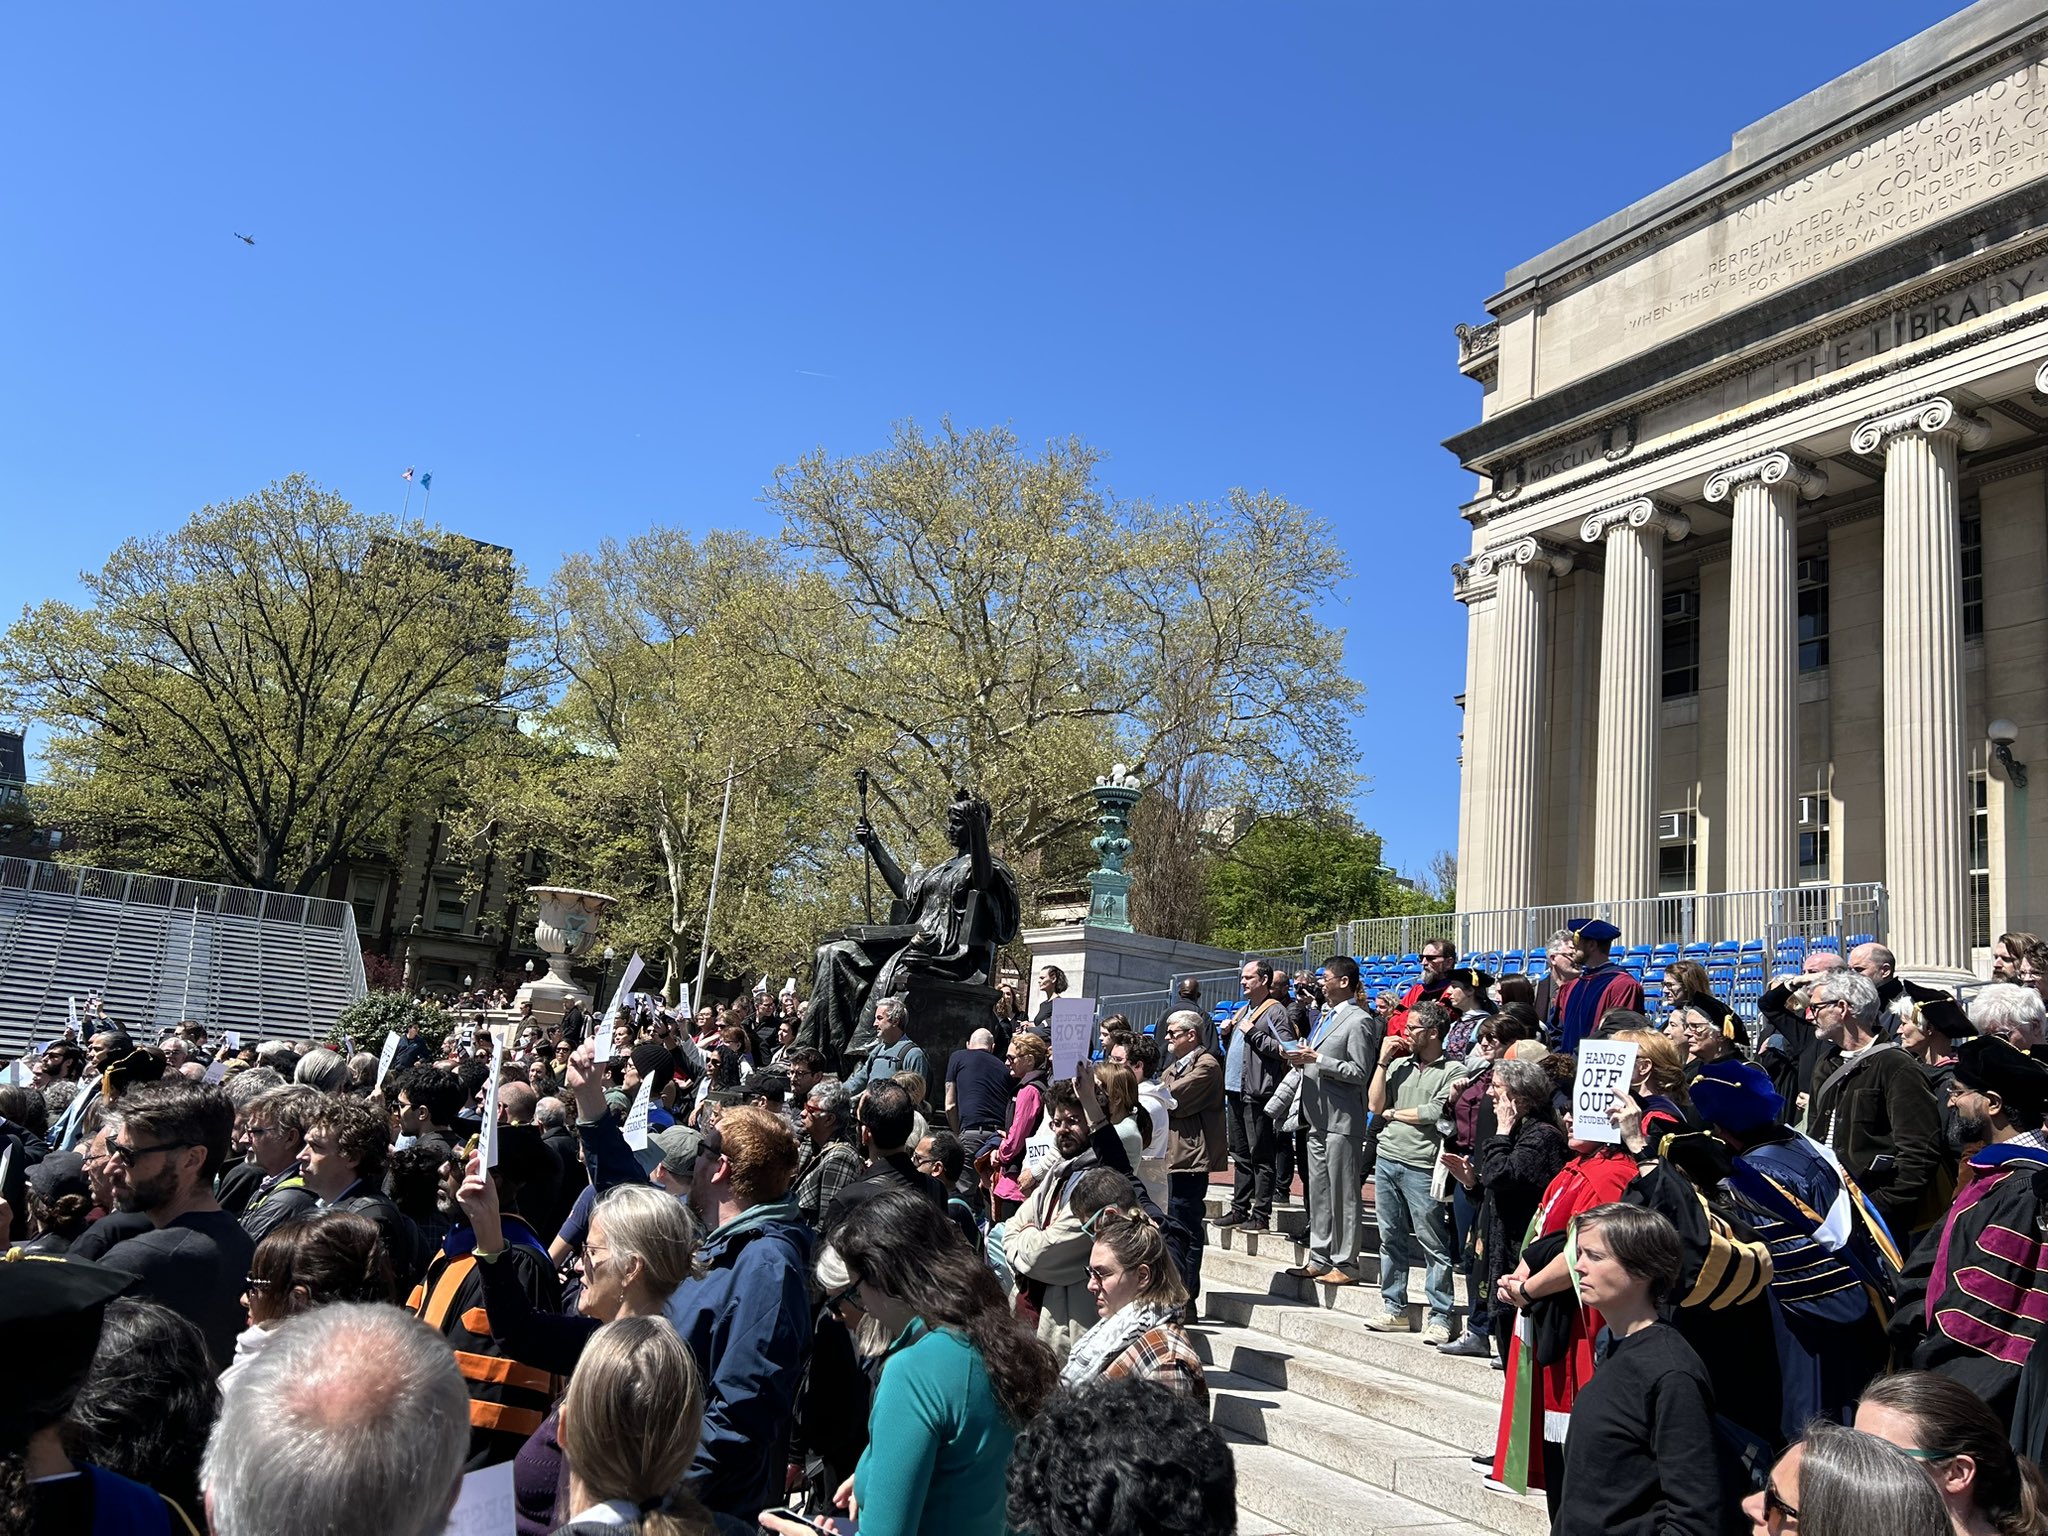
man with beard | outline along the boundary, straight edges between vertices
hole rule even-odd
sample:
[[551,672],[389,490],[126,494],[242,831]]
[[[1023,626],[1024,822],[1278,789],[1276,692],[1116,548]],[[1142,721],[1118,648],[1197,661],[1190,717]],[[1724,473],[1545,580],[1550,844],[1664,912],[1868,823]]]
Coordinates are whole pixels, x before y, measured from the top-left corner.
[[730,1106],[704,1131],[691,1182],[690,1205],[707,1234],[697,1252],[702,1276],[683,1282],[667,1303],[666,1314],[699,1363],[705,1387],[701,1437],[689,1477],[691,1490],[709,1509],[747,1523],[783,1497],[792,1422],[812,1333],[808,1281],[813,1241],[789,1193],[798,1165],[796,1137],[780,1114],[758,1106]]
[[131,1296],[160,1302],[199,1325],[217,1370],[230,1362],[244,1320],[240,1299],[254,1244],[235,1217],[220,1208],[212,1193],[213,1178],[227,1155],[234,1119],[233,1103],[219,1087],[181,1082],[138,1085],[121,1100],[119,1123],[107,1142],[108,1170],[114,1196],[123,1210],[147,1215],[152,1228],[114,1246],[99,1262],[139,1277]]
[[1575,1055],[1581,1040],[1595,1035],[1608,1011],[1618,1008],[1642,1014],[1645,997],[1640,983],[1610,960],[1611,947],[1620,936],[1620,929],[1599,918],[1582,918],[1565,925],[1575,940],[1574,961],[1579,973],[1559,990],[1552,1016],[1546,1021],[1550,1037],[1560,1052]]
[[2048,1106],[2048,1069],[1994,1036],[1960,1041],[1950,1103],[1958,1136],[1986,1143],[1963,1168],[1964,1185],[1946,1218],[1912,1254],[1891,1328],[1894,1355],[1919,1369],[1936,1370],[1968,1387],[2010,1423],[2021,1376],[2048,1313],[2048,1267],[2039,1233],[2048,1186],[2048,1155],[2021,1135],[2039,1129]]
[[1045,1101],[1058,1159],[1041,1169],[1025,1203],[999,1227],[1001,1252],[1016,1277],[1023,1309],[1036,1314],[1038,1334],[1062,1361],[1076,1339],[1098,1320],[1098,1307],[1087,1287],[1093,1239],[1070,1209],[1072,1191],[1080,1176],[1098,1163],[1090,1147],[1084,1110],[1071,1080],[1051,1084]]

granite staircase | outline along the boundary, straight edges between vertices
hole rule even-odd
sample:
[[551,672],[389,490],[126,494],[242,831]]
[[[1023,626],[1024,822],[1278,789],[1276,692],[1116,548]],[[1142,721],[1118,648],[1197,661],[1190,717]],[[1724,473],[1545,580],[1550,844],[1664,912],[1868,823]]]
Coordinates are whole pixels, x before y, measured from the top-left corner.
[[[1210,1224],[1203,1262],[1202,1320],[1192,1335],[1206,1366],[1214,1421],[1235,1448],[1241,1536],[1345,1532],[1352,1536],[1548,1536],[1549,1522],[1543,1498],[1491,1491],[1470,1456],[1493,1447],[1504,1377],[1485,1360],[1443,1356],[1416,1333],[1371,1333],[1363,1323],[1383,1310],[1376,1283],[1330,1289],[1283,1273],[1304,1260],[1305,1211],[1297,1202],[1275,1208],[1272,1233],[1256,1234]],[[1378,1279],[1378,1233],[1367,1212],[1365,1276]],[[1221,1215],[1228,1200],[1220,1187],[1210,1195],[1209,1215]],[[1411,1274],[1410,1296],[1421,1296],[1420,1268]],[[1410,1309],[1419,1331],[1422,1308]]]

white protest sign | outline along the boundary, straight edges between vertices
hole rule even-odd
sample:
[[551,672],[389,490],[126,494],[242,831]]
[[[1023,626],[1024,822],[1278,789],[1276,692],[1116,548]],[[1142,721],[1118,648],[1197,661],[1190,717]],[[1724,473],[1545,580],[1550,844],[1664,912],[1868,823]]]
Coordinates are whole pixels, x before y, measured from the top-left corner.
[[650,1143],[650,1092],[652,1077],[643,1078],[627,1115],[622,1131],[623,1138],[628,1146],[635,1151],[645,1151]]
[[513,1536],[517,1523],[512,1461],[464,1475],[457,1498],[442,1536]]
[[238,1031],[228,1029],[224,1034],[224,1041],[229,1050],[238,1052],[241,1048],[241,1038]]
[[390,1030],[380,1054],[375,1081],[372,1087],[381,1087],[395,1059],[401,1038],[400,1032]]
[[480,1167],[485,1169],[496,1167],[498,1160],[498,1107],[500,1076],[503,1064],[504,1046],[503,1036],[494,1028],[491,1032],[492,1048],[491,1052],[490,1075],[487,1080],[481,1114],[482,1130],[480,1141]]
[[230,1063],[226,1060],[213,1062],[208,1066],[203,1077],[203,1081],[210,1084],[217,1084],[225,1080]]
[[616,1016],[623,1011],[621,1006],[627,1003],[644,968],[644,960],[636,950],[630,957],[628,966],[612,998],[608,1012],[610,1016]]
[[1586,1039],[1580,1043],[1571,1105],[1572,1115],[1570,1134],[1574,1140],[1620,1143],[1621,1131],[1610,1122],[1608,1111],[1616,1093],[1630,1091],[1639,1047],[1635,1043]]
[[67,996],[68,1027],[74,1037],[79,1026],[79,1017],[76,996]]
[[9,1065],[7,1077],[7,1085],[26,1088],[32,1086],[32,1075],[30,1070],[23,1062],[17,1061]]
[[1050,1013],[1051,1047],[1051,1081],[1073,1078],[1080,1062],[1086,1058],[1096,1005],[1092,998],[1054,999]]

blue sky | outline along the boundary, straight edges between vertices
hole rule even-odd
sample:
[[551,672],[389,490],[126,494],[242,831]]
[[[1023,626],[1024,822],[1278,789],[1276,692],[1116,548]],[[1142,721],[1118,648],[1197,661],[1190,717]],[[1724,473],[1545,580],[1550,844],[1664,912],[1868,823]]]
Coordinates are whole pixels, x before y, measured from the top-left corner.
[[398,509],[407,464],[433,472],[435,521],[515,548],[538,578],[567,550],[654,524],[770,526],[757,499],[775,467],[818,445],[837,455],[878,447],[895,419],[1009,424],[1029,443],[1074,432],[1108,452],[1106,483],[1122,494],[1177,501],[1266,486],[1327,516],[1350,562],[1328,610],[1369,693],[1358,734],[1371,787],[1359,806],[1404,869],[1453,844],[1464,615],[1449,594],[1471,482],[1437,444],[1477,417],[1478,390],[1455,372],[1452,325],[1477,319],[1507,268],[1726,150],[1731,132],[1948,14],[1939,0],[1820,4],[1154,4],[11,6],[0,29],[0,140],[9,145],[0,228],[6,314],[0,412],[0,617],[74,585],[117,541],[300,470],[366,506]]

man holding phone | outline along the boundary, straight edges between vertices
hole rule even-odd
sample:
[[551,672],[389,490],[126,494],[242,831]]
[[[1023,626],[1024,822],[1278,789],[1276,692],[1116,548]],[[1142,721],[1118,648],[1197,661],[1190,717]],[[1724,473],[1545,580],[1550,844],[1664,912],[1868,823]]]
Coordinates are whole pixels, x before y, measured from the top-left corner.
[[1305,1041],[1286,1050],[1287,1063],[1301,1070],[1300,1111],[1308,1133],[1305,1179],[1310,1225],[1307,1261],[1287,1272],[1335,1287],[1356,1284],[1362,1237],[1362,1186],[1361,1151],[1368,1123],[1366,1096],[1378,1056],[1379,1038],[1371,1017],[1359,1004],[1361,981],[1357,962],[1349,956],[1334,956],[1321,969],[1321,990],[1326,1009]]

